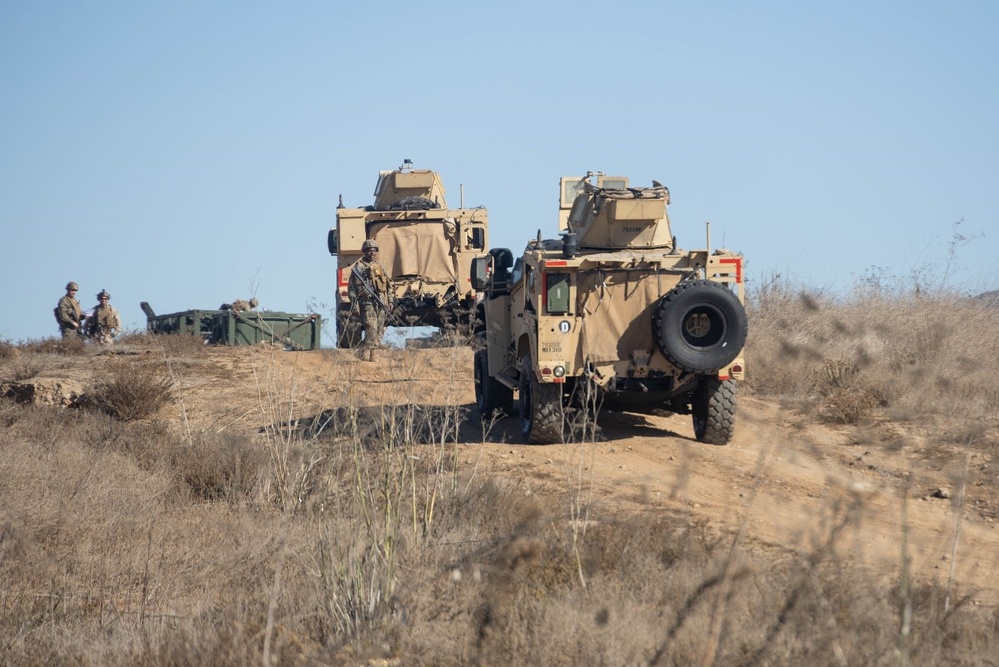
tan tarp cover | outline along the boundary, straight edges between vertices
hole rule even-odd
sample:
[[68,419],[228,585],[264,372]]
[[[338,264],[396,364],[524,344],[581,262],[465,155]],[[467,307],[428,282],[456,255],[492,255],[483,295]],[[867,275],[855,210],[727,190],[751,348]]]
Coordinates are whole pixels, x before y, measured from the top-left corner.
[[602,270],[580,273],[578,285],[578,306],[583,319],[581,346],[583,357],[598,363],[627,359],[634,350],[652,351],[654,345],[652,331],[652,321],[655,305],[660,295],[669,289],[668,284],[677,282],[675,277],[635,271],[615,270]]
[[394,279],[404,276],[422,276],[425,283],[454,283],[457,278],[455,259],[452,253],[456,235],[454,223],[446,221],[420,221],[406,223],[376,224],[371,226],[371,236],[379,245],[379,259]]

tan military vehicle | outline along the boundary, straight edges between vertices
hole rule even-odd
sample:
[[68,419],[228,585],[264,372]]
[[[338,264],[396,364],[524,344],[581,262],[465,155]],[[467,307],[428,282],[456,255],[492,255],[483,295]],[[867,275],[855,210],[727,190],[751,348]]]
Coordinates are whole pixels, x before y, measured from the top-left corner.
[[372,238],[379,244],[379,259],[389,272],[395,304],[387,326],[431,326],[446,330],[469,330],[475,313],[476,291],[470,287],[470,260],[488,250],[488,216],[485,208],[449,208],[445,200],[445,189],[438,172],[415,169],[407,159],[397,170],[380,172],[374,194],[374,204],[363,208],[345,208],[341,198],[336,213],[336,226],[328,232],[328,251],[337,257],[337,347],[356,347],[361,341],[361,324],[352,314],[352,306],[348,293],[348,281],[353,264],[362,256],[362,242]]
[[511,414],[516,390],[522,431],[530,443],[563,442],[568,414],[594,414],[593,406],[636,412],[664,411],[692,415],[696,439],[709,443],[726,444],[733,434],[737,381],[744,378],[743,346],[747,335],[742,255],[725,249],[710,250],[710,226],[704,250],[679,250],[667,214],[669,191],[654,180],[652,187],[629,187],[628,178],[614,178],[591,172],[585,177],[561,178],[560,239],[543,241],[540,232],[517,261],[508,249],[496,249],[472,262],[472,286],[487,293],[479,308],[481,348],[475,354],[475,386],[478,409],[485,418],[500,410]]

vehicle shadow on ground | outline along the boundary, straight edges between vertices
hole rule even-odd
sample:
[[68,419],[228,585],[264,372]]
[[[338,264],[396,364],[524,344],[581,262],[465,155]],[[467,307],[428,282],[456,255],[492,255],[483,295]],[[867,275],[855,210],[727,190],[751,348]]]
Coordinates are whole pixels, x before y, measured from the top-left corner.
[[379,449],[389,445],[396,446],[437,444],[441,443],[476,444],[483,442],[508,442],[518,430],[516,419],[502,419],[487,433],[474,404],[447,406],[427,404],[413,404],[402,406],[380,405],[351,408],[343,406],[325,410],[318,414],[300,418],[291,422],[279,422],[263,427],[260,431],[282,434],[293,433],[303,441],[340,442],[358,441],[367,449]]
[[685,435],[678,432],[652,424],[646,415],[622,412],[603,411],[599,416],[598,423],[605,437],[609,441],[638,437],[652,438],[667,437],[690,439]]
[[[365,448],[376,449],[391,444],[395,446],[437,444],[443,442],[470,445],[482,443],[529,445],[522,434],[519,415],[500,415],[488,421],[482,420],[474,404],[451,406],[414,404],[406,406],[365,406],[354,408],[343,407],[331,408],[313,416],[301,418],[292,422],[282,422],[263,427],[261,431],[277,433],[293,433],[304,441],[359,441]],[[567,423],[567,442],[591,441],[612,442],[637,437],[687,437],[670,430],[659,428],[648,421],[645,416],[629,413],[603,411],[599,417],[595,433],[590,425],[586,429]]]
[[[614,442],[636,437],[645,438],[671,437],[689,439],[686,435],[655,425],[645,415],[605,410],[599,415],[595,429],[590,425],[585,429],[571,423],[571,417],[567,419],[566,432],[567,442]],[[462,426],[463,434],[462,443],[467,444],[478,442],[501,443],[536,446],[546,445],[529,445],[522,434],[519,415],[515,413],[511,416],[505,415],[484,424],[473,404]]]

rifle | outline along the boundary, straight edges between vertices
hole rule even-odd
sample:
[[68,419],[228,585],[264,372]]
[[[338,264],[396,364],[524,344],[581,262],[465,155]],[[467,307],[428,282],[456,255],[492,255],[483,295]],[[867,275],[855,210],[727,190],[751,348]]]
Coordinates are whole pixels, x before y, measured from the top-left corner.
[[389,319],[393,319],[391,310],[384,302],[370,283],[365,278],[360,270],[359,262],[353,265],[351,273],[355,274],[366,295],[380,307]]

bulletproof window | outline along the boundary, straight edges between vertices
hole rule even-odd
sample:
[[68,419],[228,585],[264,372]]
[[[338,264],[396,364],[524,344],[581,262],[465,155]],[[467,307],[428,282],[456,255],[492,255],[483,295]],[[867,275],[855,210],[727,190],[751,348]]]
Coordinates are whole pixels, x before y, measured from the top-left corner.
[[546,297],[544,307],[546,314],[567,314],[569,311],[569,299],[570,275],[567,273],[547,273],[545,276],[545,289]]
[[516,284],[520,281],[524,274],[524,261],[522,257],[519,257],[514,264],[510,278],[510,284]]
[[628,178],[622,177],[609,177],[605,176],[600,178],[599,187],[606,189],[614,189],[619,190],[628,188]]

